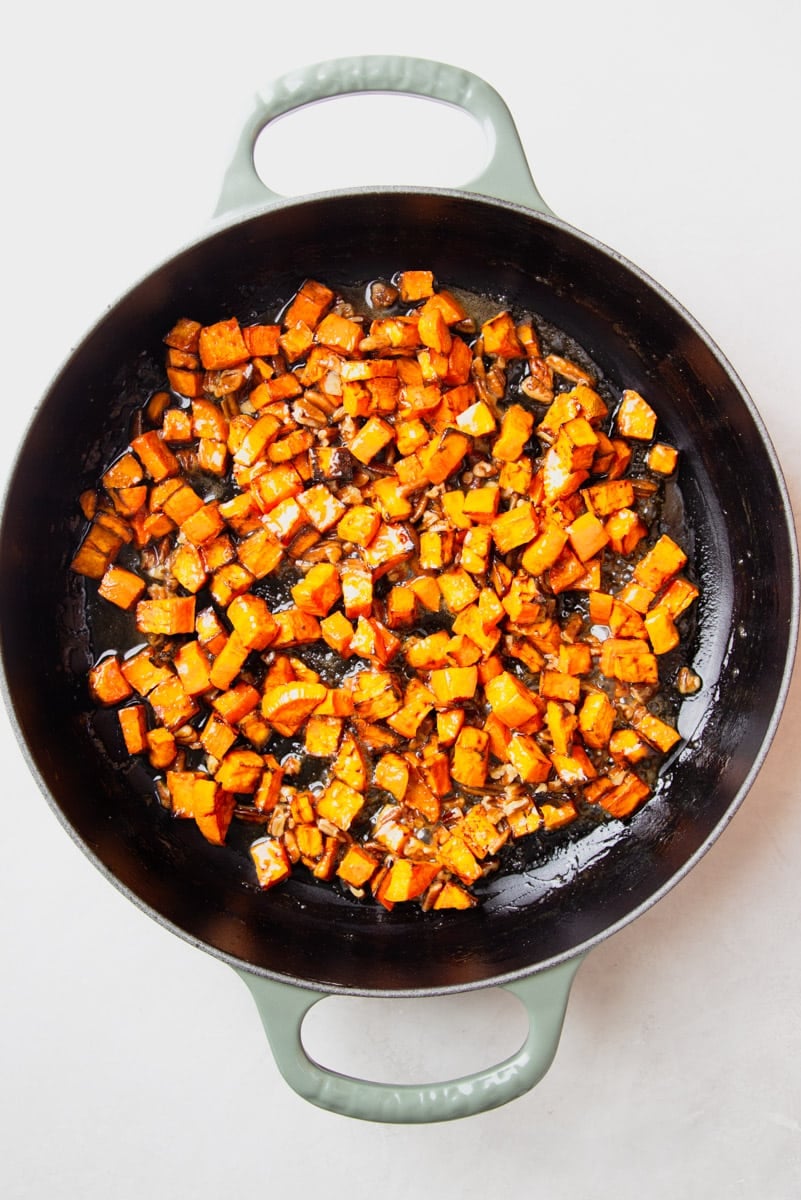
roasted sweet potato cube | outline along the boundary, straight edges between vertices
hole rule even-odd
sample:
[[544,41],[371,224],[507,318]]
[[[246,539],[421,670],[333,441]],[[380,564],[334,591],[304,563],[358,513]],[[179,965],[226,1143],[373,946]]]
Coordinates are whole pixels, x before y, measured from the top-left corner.
[[441,864],[437,862],[414,862],[406,858],[399,858],[390,866],[388,878],[383,886],[383,898],[392,903],[408,901],[422,895],[432,883],[441,870]]
[[679,644],[680,636],[672,615],[667,607],[657,604],[645,614],[644,623],[650,643],[655,654],[664,654],[675,648]]
[[91,668],[88,679],[90,693],[96,702],[105,705],[112,705],[127,699],[132,693],[132,686],[122,671],[120,662],[116,655],[107,655]]
[[346,355],[352,355],[355,351],[363,336],[363,329],[360,323],[334,313],[330,313],[320,321],[315,332],[315,337],[318,343],[335,349]]
[[362,616],[370,616],[372,611],[373,595],[372,574],[368,566],[355,557],[344,560],[341,566],[341,584],[344,607],[347,617],[353,619]]
[[236,740],[236,732],[220,717],[213,712],[207,720],[200,734],[200,741],[203,748],[208,755],[218,760],[223,758]]
[[515,676],[505,671],[486,682],[485,695],[493,713],[510,729],[519,729],[541,713],[540,705],[535,695]]
[[588,470],[592,466],[600,438],[585,416],[581,415],[572,418],[561,425],[554,446],[555,451],[566,471]]
[[320,716],[313,713],[308,719],[305,728],[305,753],[315,757],[332,757],[337,751],[342,732],[343,718],[334,716]]
[[403,802],[409,782],[411,768],[409,763],[402,756],[389,751],[381,757],[376,764],[374,776],[375,785],[390,792],[399,803]]
[[350,453],[360,462],[365,465],[369,464],[388,444],[394,440],[394,429],[383,418],[376,416],[370,416],[349,444]]
[[460,613],[478,598],[480,590],[472,578],[463,567],[457,567],[439,576],[438,584],[447,608],[453,613]]
[[323,640],[343,658],[351,657],[350,645],[354,634],[353,626],[341,612],[334,612],[320,621],[320,629]]
[[300,321],[304,322],[309,328],[314,329],[334,300],[334,293],[331,289],[315,280],[310,279],[305,281],[291,302],[283,318],[285,328],[290,328]]
[[554,700],[549,700],[546,705],[545,724],[553,745],[554,750],[558,753],[567,754],[571,747],[578,722],[578,718],[570,706]]
[[364,791],[368,785],[369,777],[367,762],[363,753],[358,743],[352,734],[347,733],[342,739],[338,752],[332,766],[332,773],[356,791]]
[[609,678],[616,678],[627,683],[658,683],[658,668],[657,661],[647,642],[641,639],[629,638],[614,638],[610,637],[603,642],[599,663],[600,671]]
[[170,561],[170,569],[174,577],[186,591],[195,594],[205,586],[208,577],[208,573],[199,549],[190,543],[184,543],[177,547]]
[[[509,835],[504,832],[500,832],[482,803],[476,803],[468,811],[454,829],[467,845],[477,859],[482,860],[498,851]],[[498,816],[502,815],[501,809]]]
[[[284,548],[268,527],[264,526],[256,530],[240,541],[237,551],[239,562],[249,577],[249,583],[254,579],[260,579],[274,571],[284,557]],[[238,585],[235,594],[241,594]]]
[[433,670],[430,676],[430,685],[438,705],[443,706],[457,705],[472,699],[475,695],[478,684],[478,674],[476,666],[464,666],[462,667],[446,667]]
[[202,327],[199,322],[186,318],[180,318],[168,333],[163,340],[166,345],[184,351],[195,352],[198,347],[199,335]]
[[[195,623],[195,631],[201,644],[209,647],[221,637],[227,637],[227,632],[221,620],[213,607],[207,607],[197,612]],[[211,653],[217,653],[212,648]]]
[[366,658],[370,658],[383,665],[389,663],[398,652],[401,646],[400,640],[385,626],[375,618],[371,617],[366,618],[359,616],[357,620],[356,629],[350,643],[350,653]]
[[132,755],[141,754],[147,750],[147,714],[145,706],[140,703],[126,706],[119,710],[118,715],[120,727],[127,752]]
[[278,631],[278,624],[264,599],[249,593],[244,593],[232,600],[226,611],[228,617],[242,644],[248,651],[252,650],[261,651],[271,644]]
[[372,877],[379,864],[379,860],[360,846],[354,843],[347,848],[336,870],[336,874],[352,887],[359,889],[366,885]]
[[132,608],[144,593],[146,585],[144,580],[134,573],[118,566],[110,565],[105,572],[98,588],[99,595],[123,610],[128,610]]
[[286,736],[294,736],[300,729],[308,717],[325,698],[327,690],[323,684],[298,681],[269,687],[265,690],[262,700],[262,713],[279,734]]
[[132,440],[131,447],[150,477],[157,482],[178,474],[180,469],[180,464],[164,441],[160,432],[153,430],[142,434]]
[[426,299],[432,295],[434,286],[434,279],[433,272],[426,270],[408,270],[401,273],[398,279],[398,283],[401,300],[405,303],[413,303],[417,301]]
[[442,483],[457,470],[470,450],[471,440],[468,435],[458,430],[446,429],[424,447],[420,454],[420,459],[426,479],[433,484]]
[[249,352],[238,322],[234,317],[202,328],[199,333],[197,347],[202,366],[207,370],[219,370],[239,364],[249,358]]
[[438,854],[441,864],[468,885],[477,881],[482,873],[482,868],[462,838],[452,834],[438,847]]
[[346,512],[346,506],[323,484],[318,484],[298,495],[298,502],[306,513],[312,525],[321,533],[326,532],[339,522]]
[[463,513],[471,522],[486,525],[492,525],[497,514],[500,498],[500,488],[496,485],[487,485],[467,490],[465,494],[463,509]]
[[195,612],[195,597],[173,597],[153,600],[140,600],[136,606],[136,627],[142,633],[170,636],[194,632]]
[[621,403],[616,414],[616,422],[617,428],[622,437],[648,441],[653,437],[656,424],[656,413],[638,392],[628,389],[623,392]]
[[169,730],[160,726],[146,733],[146,745],[149,761],[152,767],[159,771],[168,767],[175,761],[177,754],[177,746],[175,738]]
[[414,624],[417,616],[417,598],[412,588],[404,585],[394,585],[390,591],[386,601],[386,622],[390,629],[407,628]]
[[144,477],[140,462],[130,451],[126,451],[112,466],[105,471],[102,477],[103,486],[108,490],[131,487],[142,482]]
[[672,581],[660,598],[659,604],[670,612],[674,619],[681,615],[694,601],[699,595],[698,587],[682,576]]
[[620,729],[613,732],[609,740],[609,752],[613,759],[634,763],[651,755],[652,749],[644,739],[633,729]]
[[260,474],[253,484],[252,491],[262,512],[268,512],[283,500],[300,495],[304,487],[303,480],[292,463],[284,463]]
[[591,793],[589,789],[585,789],[585,794],[592,802],[596,802],[612,816],[622,818],[631,814],[650,794],[650,787],[634,773],[629,771],[624,773],[622,777],[616,782],[612,782],[611,786],[599,789],[598,793]]
[[490,527],[474,527],[466,532],[462,544],[460,562],[463,569],[475,575],[482,575],[488,570],[492,537]]
[[228,688],[241,670],[250,652],[248,648],[242,641],[235,629],[214,659],[209,672],[209,680],[212,687],[224,690]]
[[167,770],[165,774],[165,780],[169,794],[169,807],[174,817],[185,819],[192,818],[194,814],[194,789],[196,781],[200,778],[206,778],[197,771],[185,771]]
[[599,518],[590,512],[586,512],[577,518],[568,526],[567,531],[572,548],[579,559],[583,563],[597,555],[609,542],[609,535]]
[[281,841],[272,837],[265,837],[252,842],[250,849],[250,854],[254,864],[259,885],[262,889],[266,890],[284,881],[291,873],[291,864],[285,848]]
[[459,733],[454,747],[451,765],[451,774],[453,779],[467,787],[480,788],[485,783],[488,766],[489,744],[489,735],[483,730],[465,724]]
[[506,749],[508,760],[515,768],[523,782],[534,784],[543,782],[548,779],[552,769],[551,762],[548,757],[540,748],[534,738],[519,732],[513,732]]
[[196,638],[180,646],[176,652],[173,659],[174,665],[185,691],[191,696],[203,694],[212,687],[209,675],[210,667],[210,657]]
[[521,565],[532,575],[537,576],[542,574],[556,562],[568,541],[568,535],[565,529],[554,522],[546,520],[541,532],[537,535],[524,552],[521,558]]
[[280,349],[279,339],[280,335],[280,326],[276,324],[256,324],[242,327],[242,335],[250,357],[271,357],[277,355]]
[[218,695],[212,702],[213,707],[220,717],[230,724],[239,724],[260,702],[260,694],[252,685],[243,680]]
[[168,366],[166,370],[167,378],[172,390],[179,395],[190,398],[198,398],[202,396],[204,375],[202,371],[176,367]]
[[675,471],[678,459],[678,449],[662,442],[653,444],[647,455],[647,464],[649,469],[659,474],[670,475]]
[[434,900],[433,909],[438,911],[447,909],[464,910],[471,908],[476,904],[475,898],[461,886],[450,881],[446,881]]
[[180,525],[181,532],[188,541],[199,546],[204,545],[219,535],[225,527],[225,522],[216,503],[211,502],[201,506]]
[[[296,497],[289,497],[281,501],[264,516],[264,523],[284,546],[288,545],[292,540],[309,522],[308,516],[298,503]],[[253,532],[259,526],[254,526]]]
[[454,744],[465,722],[465,712],[461,709],[452,709],[438,712],[436,722],[437,741],[440,747],[448,748]]
[[148,488],[145,484],[111,490],[109,493],[116,512],[123,517],[131,517],[142,511],[147,501]]
[[636,565],[633,572],[633,577],[635,581],[656,593],[670,577],[678,572],[686,565],[687,557],[683,550],[668,535],[664,533]]
[[576,703],[580,695],[580,680],[575,676],[555,670],[544,669],[540,672],[539,694],[544,698]]
[[317,812],[319,816],[329,821],[339,829],[347,831],[364,805],[364,797],[362,793],[352,788],[339,779],[335,778],[329,784],[317,802]]
[[171,674],[169,678],[156,685],[147,696],[159,723],[172,731],[179,728],[193,718],[199,710],[196,702],[185,690],[177,674]]
[[631,718],[631,723],[634,729],[651,745],[663,753],[667,753],[680,739],[680,735],[676,729],[660,719],[656,717],[643,707],[637,707]]
[[147,695],[160,683],[170,678],[173,673],[168,667],[154,663],[148,650],[143,650],[130,657],[123,660],[120,667],[122,674],[133,689],[143,696]]
[[234,462],[241,466],[251,466],[267,454],[267,449],[281,430],[282,424],[280,418],[270,411],[260,416],[248,430],[233,454]]
[[481,327],[481,337],[484,351],[486,355],[511,359],[526,357],[526,351],[519,338],[514,320],[509,311],[502,311],[483,323]]
[[243,749],[231,750],[224,756],[214,777],[217,783],[228,792],[246,794],[252,794],[257,790],[264,767],[263,757],[254,751]]
[[467,408],[456,417],[456,426],[463,432],[474,438],[479,438],[495,432],[497,427],[497,423],[492,411],[484,400],[478,400]]
[[523,502],[494,517],[491,526],[492,537],[499,552],[504,555],[517,547],[530,544],[539,532],[539,519],[532,503]]
[[275,619],[278,626],[278,631],[272,645],[276,648],[284,648],[313,642],[321,638],[321,630],[319,622],[316,617],[294,606],[275,614]]
[[254,805],[260,811],[271,811],[279,802],[281,795],[281,788],[285,772],[272,755],[263,755],[264,769],[257,789],[254,795]]
[[267,457],[271,463],[281,463],[290,461],[311,448],[314,443],[313,433],[306,429],[299,429],[270,443],[267,448]]
[[[371,722],[385,720],[400,709],[402,703],[394,677],[388,672],[381,669],[360,671],[355,677],[351,686],[354,704],[359,717],[362,721]],[[391,735],[391,744],[395,745],[396,739]]]
[[533,415],[520,405],[512,404],[504,413],[501,423],[500,433],[492,447],[493,457],[504,462],[513,462],[519,459],[531,435],[534,421]]
[[357,504],[347,510],[338,522],[337,529],[337,535],[342,541],[351,542],[360,546],[367,546],[375,536],[381,524],[381,516],[375,509],[366,504]]
[[614,552],[628,557],[647,533],[647,528],[635,511],[630,508],[622,508],[612,513],[606,522],[605,529],[609,539],[609,545]]
[[577,819],[578,811],[574,802],[569,799],[559,804],[555,804],[545,801],[541,801],[538,806],[540,811],[543,827],[547,830],[552,830],[564,827]]

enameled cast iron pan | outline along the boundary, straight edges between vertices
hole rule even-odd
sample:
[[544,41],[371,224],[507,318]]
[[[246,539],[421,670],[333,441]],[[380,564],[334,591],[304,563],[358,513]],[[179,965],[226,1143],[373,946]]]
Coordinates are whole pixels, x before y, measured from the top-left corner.
[[[8,488],[0,537],[0,619],[6,698],[30,766],[64,826],[111,881],[160,923],[241,971],[256,998],[280,1068],[296,1091],[326,1108],[377,1121],[429,1121],[461,1116],[503,1103],[534,1085],[553,1060],[573,974],[588,949],[642,912],[685,874],[729,822],[764,758],[787,690],[798,621],[797,559],[788,500],[774,452],[752,403],[728,363],[690,316],[636,266],[551,215],[532,182],[509,111],[489,85],[461,70],[420,60],[370,57],[323,64],[280,80],[256,106],[223,184],[218,226],[135,285],[93,328],[62,369],[33,417]],[[689,654],[704,688],[683,706],[679,726],[685,739],[663,770],[656,794],[634,817],[541,846],[533,837],[518,866],[487,881],[479,908],[467,913],[423,913],[411,906],[362,905],[299,875],[266,895],[255,888],[246,854],[208,845],[194,829],[143,800],[144,785],[106,745],[106,732],[92,717],[84,677],[95,655],[83,581],[67,569],[82,533],[75,500],[127,441],[130,416],[162,378],[162,336],[181,315],[209,323],[231,314],[246,322],[273,314],[307,276],[338,286],[366,282],[414,265],[432,268],[440,281],[537,314],[580,342],[613,386],[639,389],[658,413],[661,436],[680,449],[681,524],[702,595]],[[479,120],[490,143],[489,167],[463,191],[391,188],[342,191],[289,202],[268,193],[252,166],[255,138],[270,120],[304,104],[338,93],[396,91],[451,102]],[[393,1087],[346,1078],[312,1063],[300,1044],[300,1024],[309,1006],[329,992],[390,996],[442,993],[490,985],[510,986],[527,1004],[531,1019],[528,1041],[507,1063],[462,1080],[433,1085]]]

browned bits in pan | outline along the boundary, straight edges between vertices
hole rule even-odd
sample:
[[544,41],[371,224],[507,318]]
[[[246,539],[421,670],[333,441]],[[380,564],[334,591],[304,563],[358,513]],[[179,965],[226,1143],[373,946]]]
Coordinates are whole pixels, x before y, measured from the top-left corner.
[[425,912],[473,907],[477,886],[503,862],[504,847],[534,836],[546,840],[584,820],[625,819],[649,798],[660,761],[681,740],[668,715],[702,683],[680,656],[688,611],[698,597],[681,544],[654,524],[655,501],[677,464],[677,451],[657,437],[657,416],[646,398],[626,388],[615,401],[588,368],[550,348],[533,318],[501,309],[483,320],[426,269],[412,269],[364,290],[366,311],[322,281],[305,280],[279,319],[245,325],[229,315],[206,327],[186,317],[167,333],[166,383],[138,412],[129,444],[79,504],[89,527],[71,565],[130,621],[133,652],[106,649],[88,676],[93,704],[116,707],[124,748],[150,763],[159,802],[222,847],[234,822],[259,834],[251,845],[253,880],[267,890],[300,871],[385,907],[416,900]]

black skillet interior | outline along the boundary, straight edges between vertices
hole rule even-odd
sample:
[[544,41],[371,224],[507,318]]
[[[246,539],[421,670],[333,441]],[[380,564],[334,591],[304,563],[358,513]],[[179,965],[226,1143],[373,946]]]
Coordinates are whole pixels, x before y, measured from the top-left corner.
[[[390,190],[315,198],[243,220],[183,251],[139,284],[108,312],[70,359],[37,412],[10,485],[0,541],[1,627],[7,686],[32,765],[65,825],[119,888],[182,936],[233,963],[330,989],[396,993],[457,988],[529,971],[597,940],[648,904],[684,872],[734,812],[770,735],[792,641],[795,583],[789,518],[771,451],[735,378],[693,322],[639,272],[585,236],[525,210],[460,194]],[[388,913],[376,905],[353,902],[300,874],[267,895],[255,889],[246,854],[208,846],[189,822],[176,822],[140,793],[140,779],[106,754],[91,720],[83,678],[95,652],[85,615],[83,582],[66,569],[83,530],[75,500],[126,442],[129,414],[161,380],[163,335],[179,315],[210,322],[233,313],[243,321],[271,317],[307,275],[337,286],[368,281],[410,266],[430,266],[444,285],[461,287],[539,315],[576,338],[615,386],[639,389],[658,411],[662,437],[679,447],[688,544],[702,596],[691,658],[705,686],[682,710],[680,727],[687,740],[664,770],[657,795],[627,823],[611,821],[577,839],[568,833],[546,845],[532,837],[515,870],[491,878],[479,908],[468,914],[423,914],[409,905]]]

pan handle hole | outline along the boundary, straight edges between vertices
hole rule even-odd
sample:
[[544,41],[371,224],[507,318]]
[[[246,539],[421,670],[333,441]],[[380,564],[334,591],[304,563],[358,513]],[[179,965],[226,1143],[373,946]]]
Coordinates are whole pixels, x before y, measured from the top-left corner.
[[261,180],[271,190],[287,197],[329,190],[364,186],[459,187],[480,173],[488,159],[488,147],[478,122],[468,112],[451,105],[414,96],[379,94],[345,95],[302,106],[272,121],[259,133],[254,150],[254,165]]
[[322,1066],[357,1078],[391,1084],[424,1084],[447,1080],[495,1066],[520,1049],[528,1030],[528,1019],[524,1006],[511,992],[495,988],[423,998],[374,998],[331,996],[313,1007],[302,1024],[302,1041],[307,1054]]

